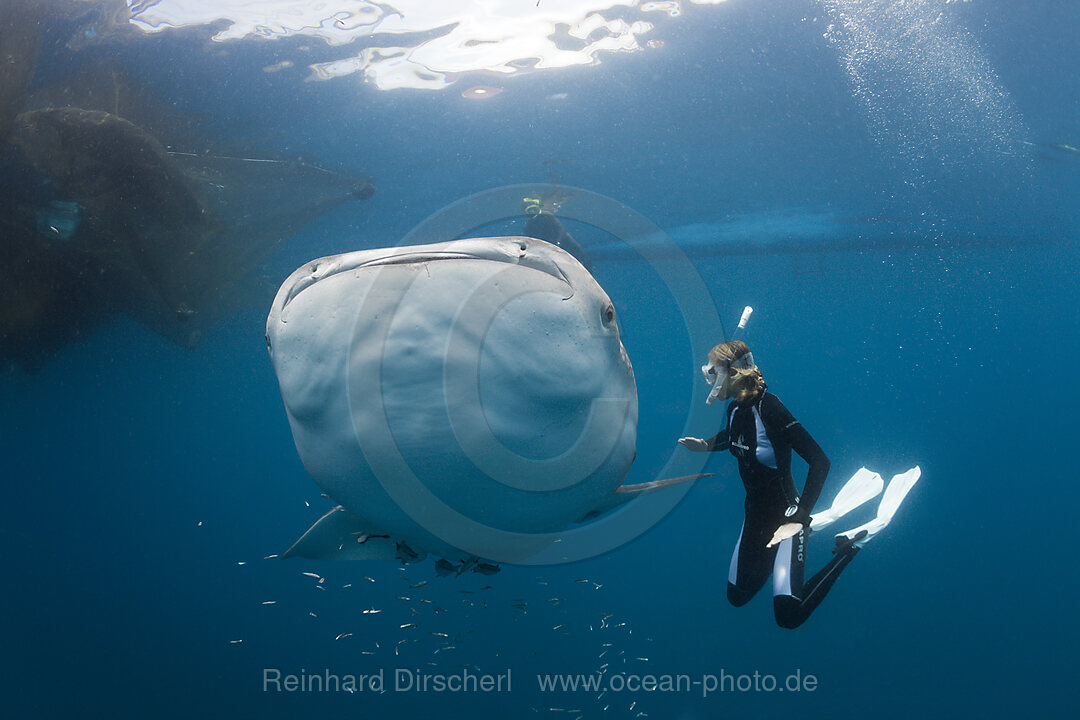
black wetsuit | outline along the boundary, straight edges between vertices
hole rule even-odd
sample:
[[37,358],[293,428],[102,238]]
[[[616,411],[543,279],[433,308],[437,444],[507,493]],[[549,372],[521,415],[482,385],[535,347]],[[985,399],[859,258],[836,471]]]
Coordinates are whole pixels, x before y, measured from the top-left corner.
[[[839,574],[859,549],[853,545],[846,546],[816,575],[808,581],[803,580],[810,516],[828,474],[830,463],[825,453],[776,396],[766,391],[745,404],[731,403],[726,410],[728,427],[708,441],[710,451],[730,450],[736,458],[746,492],[744,524],[730,563],[728,591],[729,601],[736,606],[744,605],[759,591],[771,573],[774,578],[774,613],[780,627],[793,628],[800,626],[822,600]],[[790,470],[792,449],[809,464],[809,472],[800,498]],[[779,525],[794,522],[802,523],[805,527],[794,536],[771,548],[766,547]]]

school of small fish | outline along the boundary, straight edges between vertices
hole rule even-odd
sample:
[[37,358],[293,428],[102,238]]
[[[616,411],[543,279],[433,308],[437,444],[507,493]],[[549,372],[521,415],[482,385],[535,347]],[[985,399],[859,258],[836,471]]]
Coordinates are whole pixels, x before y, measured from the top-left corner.
[[[605,640],[597,646],[595,671],[604,678],[611,672],[635,672],[632,665],[651,661],[647,655],[626,652],[634,636],[629,621],[617,619],[614,613],[604,613],[590,623],[576,616],[585,597],[572,593],[551,593],[552,581],[542,576],[535,576],[535,586],[539,592],[524,592],[517,586],[513,597],[504,597],[494,585],[457,588],[461,609],[454,611],[444,590],[454,580],[441,580],[433,585],[426,579],[413,581],[405,574],[410,568],[401,566],[397,578],[379,584],[373,576],[360,576],[374,586],[360,602],[365,603],[354,616],[359,624],[339,629],[327,636],[341,642],[358,635],[364,648],[358,651],[361,656],[375,656],[392,648],[395,657],[400,657],[406,651],[411,660],[432,667],[440,667],[437,659],[441,654],[457,650],[461,642],[472,633],[472,629],[454,631],[446,625],[456,616],[471,621],[467,627],[482,627],[484,617],[475,613],[496,612],[505,600],[514,622],[531,622],[526,618],[535,617],[538,621],[557,619],[554,624],[548,624],[549,631],[564,639],[554,642],[575,642],[572,652],[581,652],[583,646],[594,638]],[[396,617],[396,631],[406,635],[390,645],[372,639],[393,630],[381,623],[376,629],[366,624],[378,621],[359,621],[360,617],[375,616],[385,612]],[[298,574],[318,590],[328,591],[327,577],[313,571],[303,570]],[[571,708],[549,707],[546,712],[584,718],[591,711]],[[594,697],[597,712],[607,712],[612,705],[605,689]],[[636,712],[638,700],[625,695],[623,707],[636,718],[648,717],[644,710]],[[576,578],[569,584],[599,591],[604,585],[587,578]],[[403,583],[409,594],[389,595],[381,588],[394,584],[395,580]],[[277,612],[289,612],[294,603],[281,604],[278,600],[261,600],[261,607],[282,606]],[[391,596],[399,601],[394,610],[369,603],[374,599],[385,600]],[[436,578],[460,577],[459,566],[451,566],[455,573],[436,567]],[[436,599],[416,596],[416,591],[426,592],[428,587],[444,602],[439,605]],[[330,622],[311,609],[302,609],[320,625]],[[348,582],[339,586],[341,591],[349,591],[355,584]],[[466,666],[478,673],[487,672],[474,663]],[[229,639],[230,645],[242,645],[244,639]],[[538,650],[531,650],[524,657],[538,657]],[[340,611],[328,612],[328,617],[340,617]],[[642,649],[638,639],[630,649]],[[246,566],[248,561],[237,561],[238,568]],[[364,542],[368,537],[361,535],[357,542]],[[278,555],[272,554],[263,559],[276,559]],[[416,653],[427,653],[426,659]]]

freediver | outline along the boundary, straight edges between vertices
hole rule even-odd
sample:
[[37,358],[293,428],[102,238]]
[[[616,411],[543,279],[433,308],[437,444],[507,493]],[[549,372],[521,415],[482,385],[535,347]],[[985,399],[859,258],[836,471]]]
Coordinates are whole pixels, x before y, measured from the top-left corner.
[[[730,450],[735,457],[746,492],[744,523],[730,562],[727,597],[736,608],[747,603],[773,574],[774,615],[779,626],[790,629],[798,628],[820,604],[840,574],[860,550],[860,542],[868,536],[864,529],[852,537],[837,536],[835,556],[811,579],[803,581],[812,511],[829,473],[830,463],[821,447],[768,388],[748,346],[742,340],[731,340],[715,346],[708,355],[709,364],[701,369],[712,386],[707,402],[731,399],[726,411],[727,427],[709,440],[685,436],[677,441],[693,452]],[[810,465],[801,496],[797,492],[791,472],[792,449]]]
[[523,232],[525,236],[537,238],[558,246],[572,255],[591,273],[592,269],[591,261],[586,251],[569,232],[556,215],[561,205],[555,200],[536,197],[523,197],[521,203],[527,219]]

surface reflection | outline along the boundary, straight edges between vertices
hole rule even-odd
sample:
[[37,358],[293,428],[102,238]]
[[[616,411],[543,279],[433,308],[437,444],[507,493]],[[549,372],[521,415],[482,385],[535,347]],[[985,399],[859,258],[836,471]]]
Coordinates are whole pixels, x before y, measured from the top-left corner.
[[[596,64],[605,53],[640,51],[664,46],[662,41],[644,38],[656,27],[651,20],[683,15],[682,3],[633,0],[541,0],[535,4],[518,0],[469,0],[451,3],[428,0],[398,0],[390,4],[357,0],[316,3],[287,0],[163,0],[132,5],[131,23],[145,32],[155,33],[177,28],[228,22],[212,39],[221,42],[250,38],[316,37],[335,47],[356,42],[365,45],[355,55],[310,65],[310,80],[327,80],[357,73],[374,86],[384,90],[403,88],[441,89],[459,80],[462,74],[479,71],[504,75]],[[691,4],[719,4],[725,0],[690,0]]]

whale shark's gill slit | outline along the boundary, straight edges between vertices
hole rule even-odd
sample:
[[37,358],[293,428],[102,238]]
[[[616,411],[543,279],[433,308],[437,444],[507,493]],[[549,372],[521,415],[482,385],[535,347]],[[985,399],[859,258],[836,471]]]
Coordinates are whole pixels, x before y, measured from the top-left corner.
[[570,293],[568,296],[561,298],[564,302],[569,300],[573,298],[575,294],[574,292],[573,285],[570,280],[566,275],[564,270],[560,266],[556,265],[559,275],[566,284],[570,291]]
[[416,253],[380,258],[363,263],[356,267],[361,268],[396,265],[405,265],[417,263],[423,264],[443,260],[468,259],[485,259],[466,253]]

